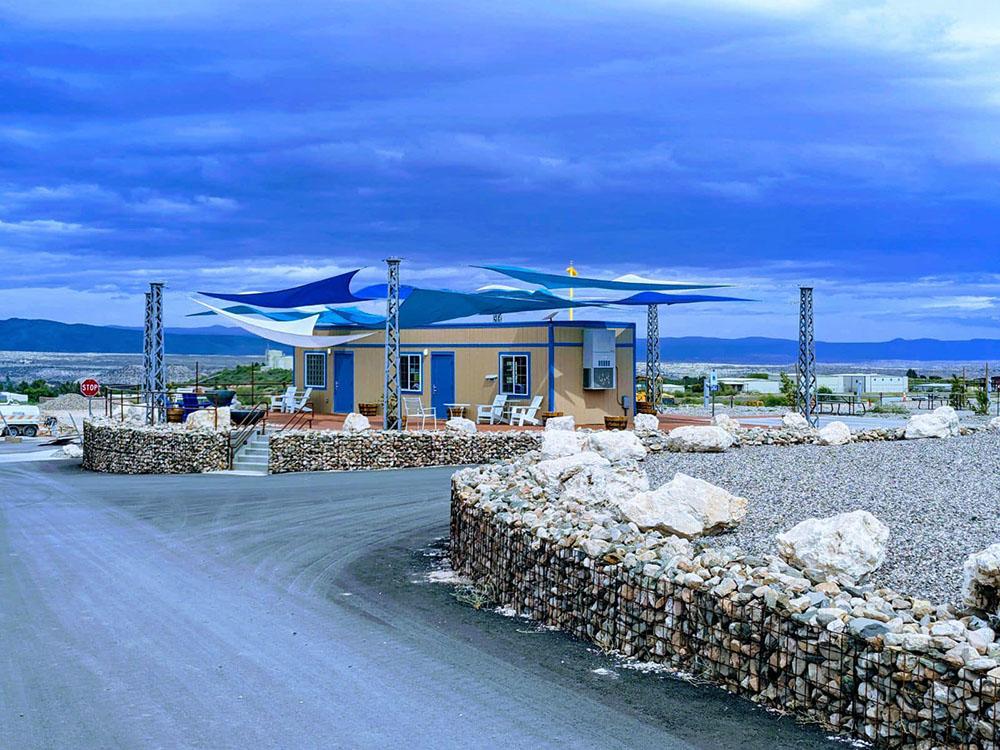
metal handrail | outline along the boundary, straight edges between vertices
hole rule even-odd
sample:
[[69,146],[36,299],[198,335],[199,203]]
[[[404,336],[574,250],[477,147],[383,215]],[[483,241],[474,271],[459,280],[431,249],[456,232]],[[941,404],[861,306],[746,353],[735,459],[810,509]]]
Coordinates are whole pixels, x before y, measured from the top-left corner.
[[[260,434],[265,434],[269,405],[260,402],[254,406],[245,418],[247,422],[234,431],[232,430],[228,433],[229,465],[230,471],[233,467],[235,455],[249,439],[252,434],[260,427]],[[256,420],[252,417],[257,413],[261,413],[262,417]]]
[[292,416],[289,421],[280,427],[276,432],[281,432],[291,429],[296,429],[306,424],[309,430],[312,428],[313,414],[314,406],[312,401],[308,401],[296,410],[292,412]]

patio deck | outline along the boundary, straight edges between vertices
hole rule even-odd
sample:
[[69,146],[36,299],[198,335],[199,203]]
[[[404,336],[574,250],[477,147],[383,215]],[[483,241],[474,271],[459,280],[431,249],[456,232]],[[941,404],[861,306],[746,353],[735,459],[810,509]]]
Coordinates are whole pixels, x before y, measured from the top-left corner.
[[[703,417],[664,415],[659,415],[660,430],[669,431],[678,427],[688,425],[705,425],[710,423],[710,419]],[[317,414],[313,416],[311,429],[318,430],[338,430],[342,429],[346,414]],[[477,425],[479,431],[538,430],[544,429],[538,426],[526,426],[522,427],[503,424],[490,425],[485,423]],[[293,415],[277,412],[270,412],[267,417],[268,424],[279,428],[289,422]],[[383,420],[381,416],[369,417],[369,421],[374,429],[381,429]],[[604,429],[604,424],[581,424],[577,427],[596,429]],[[437,430],[445,429],[445,420],[438,418],[437,423]],[[426,429],[433,429],[432,421],[428,419],[426,423]],[[411,430],[416,429],[414,422],[407,427]]]

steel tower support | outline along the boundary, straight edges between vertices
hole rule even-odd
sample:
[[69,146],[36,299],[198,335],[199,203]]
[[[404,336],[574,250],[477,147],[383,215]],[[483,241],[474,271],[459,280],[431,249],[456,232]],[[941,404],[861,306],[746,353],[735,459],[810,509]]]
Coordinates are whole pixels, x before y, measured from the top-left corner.
[[800,287],[799,336],[799,350],[797,367],[796,408],[813,427],[817,424],[817,417],[814,410],[817,391],[813,304],[813,287]]
[[144,387],[146,391],[147,420],[151,425],[155,420],[166,421],[166,376],[164,356],[163,300],[162,295],[164,284],[160,282],[151,282],[150,291],[146,293],[146,311],[144,331]]
[[399,368],[400,331],[399,326],[399,269],[402,258],[390,257],[385,260],[387,267],[387,298],[385,340],[384,385],[384,430],[399,430],[401,426]]
[[494,313],[492,317],[493,317],[493,322],[501,322],[502,320],[502,314],[498,313]]
[[658,305],[650,304],[647,308],[646,374],[647,378],[647,399],[658,409],[660,401],[660,357],[658,311]]

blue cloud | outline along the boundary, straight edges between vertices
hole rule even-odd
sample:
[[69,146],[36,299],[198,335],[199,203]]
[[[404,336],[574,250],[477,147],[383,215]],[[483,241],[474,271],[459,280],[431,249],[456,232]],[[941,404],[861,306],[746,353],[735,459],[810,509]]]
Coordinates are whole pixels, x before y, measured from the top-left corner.
[[[9,270],[0,280],[0,314],[136,323],[134,304],[150,277],[165,278],[176,295],[175,323],[184,312],[181,292],[199,285],[204,267],[219,288],[264,288],[400,253],[412,278],[450,286],[490,281],[465,269],[470,262],[492,260],[561,268],[570,258],[590,273],[644,272],[730,281],[767,300],[736,321],[723,309],[685,310],[678,323],[730,335],[794,333],[794,287],[811,280],[831,301],[826,339],[938,333],[990,335],[985,297],[992,298],[998,266],[997,111],[987,71],[1000,60],[993,38],[1000,21],[987,7],[970,14],[924,1],[719,0],[662,4],[436,2],[299,3],[275,13],[272,3],[192,2],[161,4],[131,0],[111,3],[8,3],[0,14],[0,41],[5,63],[0,83],[0,255]],[[952,307],[913,304],[919,294],[965,302]],[[28,288],[69,290],[54,307],[52,295],[23,293]]]

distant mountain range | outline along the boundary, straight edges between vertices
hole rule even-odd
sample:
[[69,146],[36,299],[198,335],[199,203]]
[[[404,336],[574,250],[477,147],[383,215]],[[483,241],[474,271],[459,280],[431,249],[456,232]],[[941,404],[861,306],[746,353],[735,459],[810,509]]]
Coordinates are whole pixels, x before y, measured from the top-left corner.
[[[113,326],[99,326],[84,324],[69,324],[47,320],[12,318],[0,321],[0,350],[81,353],[143,353],[142,329]],[[218,326],[201,328],[165,328],[165,348],[168,354],[195,354],[262,355],[266,347],[291,351],[287,347],[267,342],[242,330]]]
[[[83,353],[142,353],[142,330],[135,328],[60,323],[55,321],[12,318],[0,321],[0,350]],[[1000,359],[1000,339],[977,339],[962,341],[927,339],[896,339],[886,342],[816,342],[817,358],[820,362],[870,362],[890,360],[909,362],[947,361],[972,362]],[[669,362],[708,362],[754,364],[792,364],[797,357],[797,344],[794,340],[762,337],[727,339],[704,337],[661,338],[661,358]],[[167,328],[165,347],[169,354],[195,354],[262,355],[265,348],[289,349],[263,340],[240,329],[216,325],[202,328]],[[637,357],[645,360],[646,341],[640,337],[637,342]]]
[[[895,339],[884,342],[816,342],[816,357],[819,362],[840,363],[853,363],[895,360],[905,362],[930,362],[935,361],[978,362],[1000,359],[1000,339],[978,339],[955,341],[926,339]],[[796,362],[798,355],[798,344],[796,340],[759,337],[728,339],[701,337],[679,337],[660,340],[661,359],[670,362],[705,362],[774,365]],[[646,340],[640,337],[637,341],[637,356],[642,361],[646,355]]]

